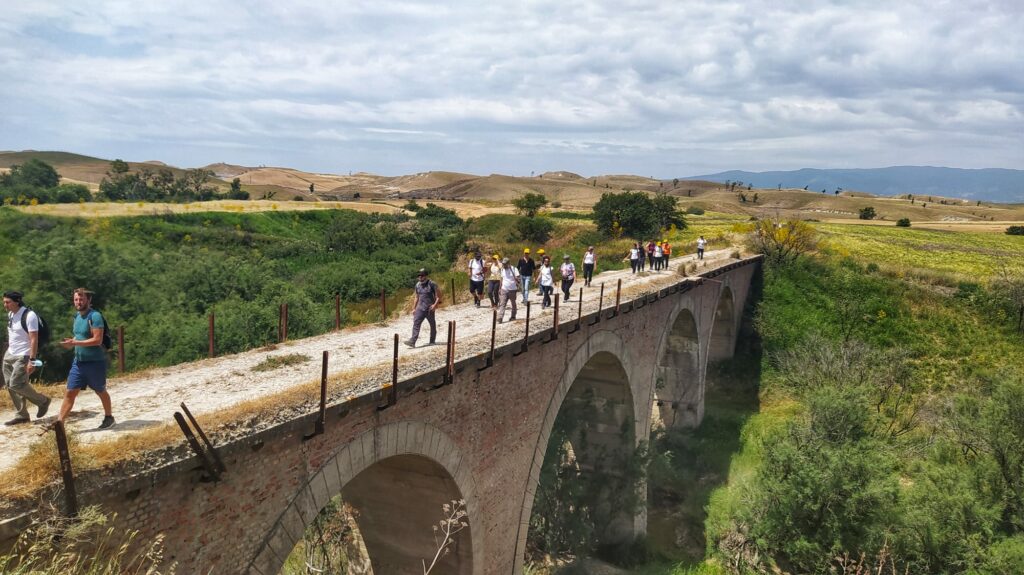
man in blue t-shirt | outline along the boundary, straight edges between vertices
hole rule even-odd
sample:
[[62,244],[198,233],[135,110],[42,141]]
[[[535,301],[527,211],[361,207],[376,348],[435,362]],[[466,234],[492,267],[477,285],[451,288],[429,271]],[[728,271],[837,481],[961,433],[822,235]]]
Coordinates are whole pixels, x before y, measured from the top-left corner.
[[74,291],[73,302],[77,312],[74,318],[73,331],[73,338],[66,338],[61,342],[63,347],[74,350],[75,356],[67,381],[67,388],[58,418],[61,423],[65,421],[73,406],[78,393],[88,387],[92,389],[100,398],[105,414],[99,429],[106,429],[114,425],[110,396],[106,390],[106,353],[102,346],[105,325],[105,321],[99,312],[91,308],[93,292],[83,288],[79,288]]

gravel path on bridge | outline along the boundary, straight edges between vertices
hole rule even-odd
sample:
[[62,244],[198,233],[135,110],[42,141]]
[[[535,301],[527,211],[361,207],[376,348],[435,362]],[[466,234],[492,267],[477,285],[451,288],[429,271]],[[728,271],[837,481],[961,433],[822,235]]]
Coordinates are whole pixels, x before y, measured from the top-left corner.
[[[149,370],[108,380],[117,424],[109,431],[95,431],[103,415],[97,396],[88,390],[80,394],[68,424],[82,443],[108,441],[128,433],[169,423],[183,401],[195,415],[208,414],[320,379],[322,351],[329,351],[329,376],[357,375],[358,379],[343,389],[332,389],[331,400],[373,392],[390,380],[394,333],[404,341],[411,332],[411,315],[402,315],[382,324],[362,326],[238,354]],[[439,309],[437,315],[438,330],[437,345],[426,345],[430,327],[424,323],[416,349],[400,346],[399,380],[435,369],[445,361],[447,320],[457,321],[456,356],[461,359],[485,352],[489,347],[492,314],[487,304],[477,310],[467,292],[457,293],[460,304]],[[597,310],[601,282],[605,284],[604,309],[614,306],[616,280],[623,279],[623,301],[679,281],[678,267],[694,261],[695,255],[673,258],[669,270],[632,274],[629,269],[596,274],[591,287],[584,290],[584,314]],[[39,440],[45,424],[53,421],[61,403],[54,399],[49,416],[29,426],[0,427],[0,470],[9,468],[28,453],[31,444]],[[498,325],[496,346],[523,338],[526,312],[521,304],[516,321]],[[553,320],[552,309],[541,311],[536,288],[531,289],[530,333],[549,328]],[[310,361],[260,372],[252,369],[268,358],[293,354],[307,355]],[[314,410],[318,395],[312,393],[308,399],[286,407],[274,420],[283,420]],[[576,320],[582,275],[574,286],[571,304],[560,308],[560,321],[563,325]],[[707,270],[729,262],[730,249],[705,252]]]

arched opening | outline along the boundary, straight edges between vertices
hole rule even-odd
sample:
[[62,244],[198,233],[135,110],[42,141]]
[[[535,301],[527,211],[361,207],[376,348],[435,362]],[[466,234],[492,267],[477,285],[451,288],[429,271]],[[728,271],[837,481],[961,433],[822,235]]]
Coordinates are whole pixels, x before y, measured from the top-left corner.
[[735,306],[732,291],[727,285],[723,287],[715,313],[710,340],[708,356],[710,361],[716,361],[733,357],[736,339],[735,329],[736,325]]
[[599,553],[634,540],[636,519],[643,508],[643,455],[637,450],[633,398],[626,369],[616,356],[608,352],[598,352],[589,359],[572,382],[560,406],[550,433],[532,506],[527,544],[527,560],[543,555]]
[[690,310],[682,309],[678,314],[668,335],[662,355],[659,359],[655,385],[655,402],[652,408],[652,421],[655,426],[663,425],[668,427],[683,426],[695,426],[699,424],[702,413],[702,397],[700,365],[700,350],[696,320]]
[[[283,575],[305,575],[319,572],[338,573],[412,574],[422,575],[424,562],[429,566],[437,553],[444,536],[443,529],[435,533],[434,527],[464,507],[458,486],[446,469],[432,459],[419,455],[406,454],[386,458],[365,469],[343,487],[341,494],[333,499],[306,528],[306,532],[289,557],[281,571]],[[451,538],[452,542],[441,555],[431,573],[471,575],[473,571],[472,544],[468,516],[464,515],[456,520],[467,525]],[[335,547],[329,550],[309,548],[325,543]]]

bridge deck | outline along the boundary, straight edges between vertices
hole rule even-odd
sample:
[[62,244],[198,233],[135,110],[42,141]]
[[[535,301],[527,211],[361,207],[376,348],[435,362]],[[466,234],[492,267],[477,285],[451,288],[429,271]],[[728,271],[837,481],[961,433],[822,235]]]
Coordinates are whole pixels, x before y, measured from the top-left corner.
[[[80,395],[68,426],[87,447],[108,444],[115,450],[139,449],[139,442],[152,447],[160,441],[132,442],[139,434],[163,432],[165,445],[180,444],[182,438],[171,417],[184,401],[208,431],[215,431],[219,443],[233,436],[243,435],[316,409],[321,353],[329,351],[329,403],[376,392],[390,380],[393,337],[397,332],[404,341],[411,329],[411,316],[404,315],[379,325],[368,325],[247,352],[163,368],[156,368],[111,379],[108,385],[118,424],[109,431],[94,431],[103,414],[95,394],[87,392]],[[436,369],[445,359],[446,321],[457,320],[456,355],[458,360],[487,352],[490,344],[491,314],[489,307],[475,308],[464,291],[457,296],[463,303],[439,310],[437,346],[424,346],[430,330],[425,324],[416,349],[400,346],[399,381]],[[609,310],[615,303],[616,280],[622,279],[622,301],[679,282],[678,266],[694,262],[695,255],[673,257],[669,270],[633,275],[628,269],[597,274],[591,287],[584,290],[583,315],[597,310],[601,282],[605,285],[603,307]],[[30,426],[0,428],[0,472],[13,468],[21,458],[29,456],[31,446],[42,439],[44,425],[54,419],[50,416]],[[517,321],[497,326],[496,346],[523,339],[526,313],[521,305]],[[553,310],[540,310],[540,297],[532,291],[531,334],[552,327]],[[261,372],[252,369],[268,358],[293,354],[307,355],[310,361]],[[571,304],[561,306],[560,325],[576,321],[580,281],[574,286]],[[727,258],[731,250],[708,251],[701,273],[734,261]],[[55,414],[59,406],[55,402],[50,412]]]

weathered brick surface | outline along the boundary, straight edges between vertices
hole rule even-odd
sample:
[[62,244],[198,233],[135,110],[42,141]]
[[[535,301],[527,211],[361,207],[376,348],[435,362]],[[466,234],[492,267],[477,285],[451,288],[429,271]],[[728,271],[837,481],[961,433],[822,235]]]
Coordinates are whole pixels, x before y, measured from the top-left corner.
[[[711,282],[692,283],[633,308],[627,301],[616,318],[607,309],[598,324],[586,317],[577,333],[564,325],[557,339],[543,344],[549,334],[540,334],[521,355],[518,343],[502,348],[493,366],[485,369],[483,357],[459,362],[453,384],[435,388],[442,380],[442,370],[400,384],[397,405],[378,411],[378,397],[366,397],[328,408],[326,433],[303,442],[303,435],[312,431],[315,413],[219,448],[228,470],[217,483],[205,482],[194,461],[178,463],[149,476],[120,480],[101,491],[81,495],[86,503],[101,503],[128,527],[139,529],[145,540],[163,532],[167,559],[179,562],[179,573],[276,573],[311,519],[330,497],[342,492],[360,472],[383,460],[416,462],[415,455],[434,462],[432,468],[378,487],[380,496],[407,494],[431,485],[448,491],[440,496],[466,499],[471,528],[460,536],[459,548],[450,571],[468,574],[508,574],[520,568],[539,470],[555,418],[578,374],[597,353],[612,353],[628,377],[636,442],[648,439],[652,405],[656,401],[655,382],[673,323],[684,308],[693,316],[698,334],[699,360],[690,377],[682,378],[687,389],[669,390],[681,400],[679,409],[690,409],[689,424],[697,423],[702,413],[704,373],[720,294],[728,288],[735,303],[732,334],[737,332],[741,311],[756,262],[717,274]],[[432,516],[402,518],[407,522],[422,522],[424,538],[430,544],[430,525],[440,519],[440,508]],[[646,516],[634,520],[634,531],[645,530]],[[419,564],[412,564],[408,572],[419,573]],[[417,542],[406,543],[415,554]]]

